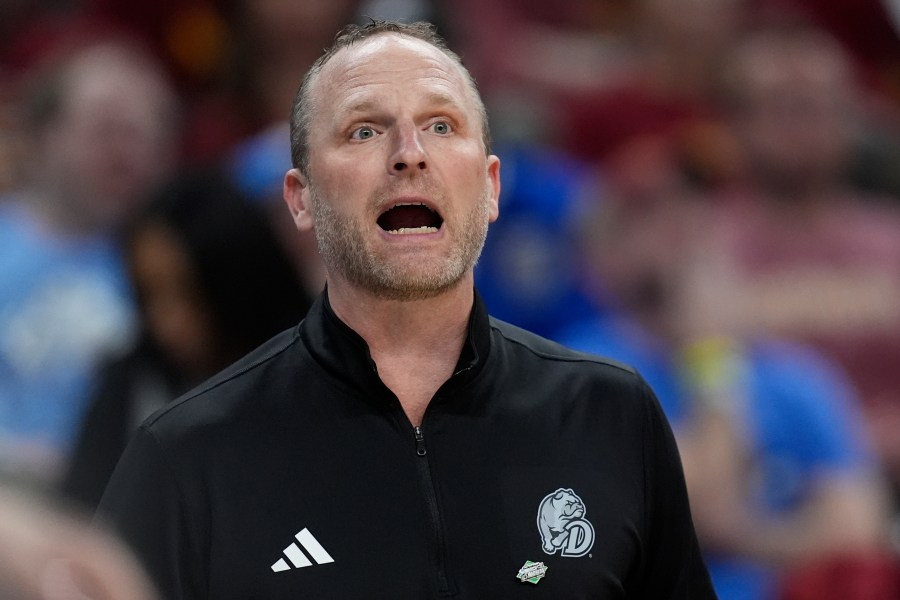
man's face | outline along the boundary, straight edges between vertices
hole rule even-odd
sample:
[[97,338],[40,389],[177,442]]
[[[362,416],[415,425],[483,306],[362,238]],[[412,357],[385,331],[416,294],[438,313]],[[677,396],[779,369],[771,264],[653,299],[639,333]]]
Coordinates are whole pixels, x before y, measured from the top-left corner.
[[98,50],[84,58],[84,64],[76,68],[59,116],[54,124],[48,126],[44,148],[44,163],[50,165],[41,176],[53,180],[54,185],[65,192],[67,200],[74,204],[69,212],[83,225],[90,228],[114,226],[134,210],[148,192],[165,174],[171,164],[173,133],[168,119],[173,100],[171,93],[157,76],[143,73],[138,65]]
[[448,56],[425,42],[396,34],[382,34],[340,51],[326,64],[312,88],[312,123],[309,136],[310,162],[308,179],[294,171],[300,205],[287,198],[299,228],[313,227],[330,279],[339,279],[379,297],[403,300],[428,298],[472,279],[472,270],[483,245],[488,225],[498,217],[499,158],[486,155],[482,140],[481,117],[463,72]]
[[852,82],[839,55],[828,46],[818,47],[809,42],[805,46],[758,48],[748,54],[741,66],[744,71],[743,83],[744,109],[736,123],[748,157],[759,176],[771,181],[784,183],[829,181],[844,171],[852,146],[856,107]]

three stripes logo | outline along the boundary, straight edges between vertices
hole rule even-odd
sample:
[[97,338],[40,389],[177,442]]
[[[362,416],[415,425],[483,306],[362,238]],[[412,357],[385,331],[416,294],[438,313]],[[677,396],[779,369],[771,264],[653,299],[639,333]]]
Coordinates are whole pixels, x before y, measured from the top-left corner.
[[283,552],[287,560],[282,558],[275,562],[271,567],[272,571],[277,573],[295,568],[301,568],[313,565],[309,557],[317,564],[331,563],[335,561],[309,531],[306,527],[295,535],[296,539],[309,556],[303,552],[296,543],[291,543]]

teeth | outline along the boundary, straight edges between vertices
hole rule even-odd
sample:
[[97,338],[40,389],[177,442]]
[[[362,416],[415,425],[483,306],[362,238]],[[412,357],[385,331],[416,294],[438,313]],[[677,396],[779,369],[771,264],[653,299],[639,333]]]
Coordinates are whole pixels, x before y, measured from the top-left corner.
[[412,234],[436,233],[438,229],[434,227],[426,226],[411,228],[401,228],[394,230],[387,231],[390,234],[397,235]]

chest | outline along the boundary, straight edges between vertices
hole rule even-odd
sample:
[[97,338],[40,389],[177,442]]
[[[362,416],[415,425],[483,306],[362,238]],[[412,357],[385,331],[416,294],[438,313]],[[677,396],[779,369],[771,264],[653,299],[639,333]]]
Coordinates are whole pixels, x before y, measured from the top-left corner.
[[[234,493],[213,495],[207,536],[210,597],[219,598],[470,598],[624,598],[627,577],[639,557],[642,541],[643,490],[640,478],[640,458],[629,443],[613,430],[596,436],[576,425],[461,415],[428,416],[418,433],[397,416],[359,416],[359,422],[330,431],[326,422],[292,443],[271,438],[270,460],[240,463],[240,456],[222,456],[239,464],[217,471],[215,487],[226,486]],[[518,577],[537,573],[539,562],[546,570],[536,583]]]

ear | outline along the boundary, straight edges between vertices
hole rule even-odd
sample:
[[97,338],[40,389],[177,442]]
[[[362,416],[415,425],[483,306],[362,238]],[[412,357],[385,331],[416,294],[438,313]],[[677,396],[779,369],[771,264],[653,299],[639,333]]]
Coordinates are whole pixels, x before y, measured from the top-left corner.
[[313,229],[314,224],[311,200],[311,193],[308,179],[298,168],[292,168],[286,172],[283,185],[283,197],[289,209],[296,227],[300,231],[308,231]]
[[499,216],[499,199],[501,190],[500,171],[500,159],[495,155],[488,156],[487,175],[488,181],[491,191],[491,196],[489,200],[491,206],[489,215],[489,222],[495,222]]

